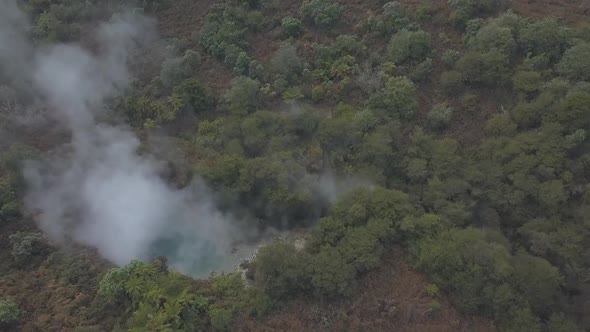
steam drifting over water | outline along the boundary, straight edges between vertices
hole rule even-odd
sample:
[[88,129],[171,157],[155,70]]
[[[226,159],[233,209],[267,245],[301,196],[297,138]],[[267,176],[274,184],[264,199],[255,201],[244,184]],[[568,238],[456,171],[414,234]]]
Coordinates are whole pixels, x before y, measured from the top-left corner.
[[96,36],[100,52],[92,53],[77,45],[56,45],[37,47],[28,39],[26,30],[30,25],[26,17],[18,8],[14,0],[0,0],[0,70],[3,75],[26,83],[37,99],[48,106],[52,116],[71,131],[71,142],[51,153],[52,158],[42,163],[29,163],[24,172],[30,190],[25,202],[30,210],[40,212],[39,227],[54,241],[65,243],[73,241],[96,248],[105,258],[119,265],[125,264],[134,259],[148,259],[159,254],[168,255],[170,265],[184,272],[203,275],[212,270],[225,269],[234,263],[228,253],[239,232],[233,226],[232,217],[216,209],[211,193],[201,181],[197,180],[185,189],[179,190],[168,185],[159,175],[162,165],[152,158],[138,155],[139,140],[129,128],[123,125],[111,125],[99,122],[97,118],[109,112],[104,106],[105,101],[115,96],[128,84],[130,77],[126,66],[130,50],[135,44],[145,42],[154,36],[154,21],[139,15],[119,15],[97,28]]

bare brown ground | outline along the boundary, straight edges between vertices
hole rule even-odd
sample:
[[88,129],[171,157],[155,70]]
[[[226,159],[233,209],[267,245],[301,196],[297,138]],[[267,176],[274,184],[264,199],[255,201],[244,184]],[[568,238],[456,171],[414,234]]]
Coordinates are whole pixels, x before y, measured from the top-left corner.
[[[185,41],[191,46],[198,48],[194,40],[193,36],[199,33],[205,22],[205,18],[211,5],[221,2],[216,0],[174,0],[169,7],[158,14],[159,29],[163,37],[168,38],[176,38]],[[229,87],[233,74],[228,68],[218,61],[202,51],[201,53],[203,60],[196,72],[196,77],[206,84],[214,93],[223,91]]]
[[590,1],[586,0],[512,0],[512,9],[517,13],[526,16],[544,17],[549,16],[561,17],[570,23],[590,23]]
[[[437,299],[440,304],[440,310],[432,310],[431,305],[433,299],[424,291],[430,282],[422,275],[414,271],[404,260],[400,250],[396,249],[387,256],[380,268],[367,274],[361,281],[357,292],[350,300],[334,303],[310,303],[304,300],[297,300],[287,307],[261,321],[248,320],[241,323],[241,331],[392,331],[415,332],[440,332],[471,331],[484,332],[497,330],[489,320],[464,316],[458,313],[444,297]],[[395,308],[384,311],[381,303],[387,303]]]

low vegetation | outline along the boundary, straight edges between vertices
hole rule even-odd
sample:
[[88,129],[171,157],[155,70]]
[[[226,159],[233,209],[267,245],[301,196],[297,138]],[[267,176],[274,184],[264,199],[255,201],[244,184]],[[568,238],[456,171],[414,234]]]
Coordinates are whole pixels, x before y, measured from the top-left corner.
[[[84,321],[73,327],[158,331],[235,330],[244,319],[263,319],[295,299],[325,304],[356,297],[359,280],[383,264],[383,257],[395,247],[404,251],[406,261],[431,280],[425,292],[432,298],[431,309],[438,313],[446,298],[464,314],[489,318],[500,331],[578,331],[589,328],[587,316],[579,307],[590,298],[590,148],[590,37],[587,27],[568,26],[560,19],[524,17],[509,11],[509,1],[451,0],[441,5],[425,2],[417,8],[398,1],[380,2],[375,11],[353,12],[348,1],[306,0],[295,5],[261,1],[226,0],[213,3],[200,26],[162,63],[149,81],[138,81],[111,105],[140,134],[156,129],[177,137],[186,174],[198,173],[218,195],[222,205],[253,217],[258,229],[309,229],[304,248],[282,239],[261,248],[255,259],[243,265],[246,271],[212,276],[207,280],[196,280],[169,269],[162,256],[151,263],[134,261],[123,267],[89,269],[93,262],[64,259],[32,225],[21,205],[26,193],[20,174],[21,161],[44,158],[33,143],[0,150],[0,220],[3,234],[2,257],[11,257],[1,276],[37,268],[88,297],[84,303]],[[31,34],[38,44],[82,39],[85,23],[102,19],[114,9],[100,2],[54,1],[21,1],[33,18]],[[340,193],[336,200],[322,190],[320,178],[328,172],[337,179],[361,179],[366,185]],[[26,314],[17,293],[14,299],[0,299],[0,323],[13,329]],[[146,1],[132,5],[156,17],[164,17],[168,7],[180,6],[167,1]],[[213,63],[230,77],[223,90],[200,72]],[[6,115],[13,99],[1,97],[0,112]],[[350,15],[358,15],[356,27],[349,26]],[[27,99],[18,96],[14,105]],[[188,120],[190,129],[179,125]]]

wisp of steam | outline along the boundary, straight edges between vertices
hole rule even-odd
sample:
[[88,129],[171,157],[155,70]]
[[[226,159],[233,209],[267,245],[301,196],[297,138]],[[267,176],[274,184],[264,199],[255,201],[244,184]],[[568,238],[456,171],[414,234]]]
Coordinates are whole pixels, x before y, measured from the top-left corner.
[[0,68],[3,75],[27,83],[36,96],[46,107],[71,133],[71,142],[51,152],[52,158],[41,163],[29,163],[23,172],[30,188],[25,202],[30,210],[39,212],[38,225],[53,241],[66,243],[72,241],[96,248],[102,256],[116,264],[123,265],[134,259],[149,259],[156,255],[166,255],[170,265],[181,271],[202,276],[213,270],[225,270],[236,261],[228,253],[237,232],[230,216],[216,209],[211,193],[199,179],[183,190],[172,188],[159,176],[160,164],[152,158],[136,153],[141,142],[127,126],[102,123],[96,119],[110,111],[104,106],[106,100],[117,95],[130,79],[126,64],[129,50],[134,44],[146,40],[154,30],[154,23],[145,17],[134,14],[117,16],[97,29],[98,52],[91,52],[78,45],[35,46],[27,37],[29,22],[13,0],[0,0]]

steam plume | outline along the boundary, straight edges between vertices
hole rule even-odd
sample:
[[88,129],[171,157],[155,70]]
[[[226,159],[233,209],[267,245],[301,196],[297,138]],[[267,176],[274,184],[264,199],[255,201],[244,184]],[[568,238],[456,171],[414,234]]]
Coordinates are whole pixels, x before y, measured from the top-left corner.
[[12,0],[1,0],[0,23],[0,67],[3,75],[30,82],[30,88],[40,100],[47,104],[52,113],[71,133],[71,142],[50,154],[53,158],[43,163],[30,163],[23,172],[30,188],[26,202],[29,209],[40,212],[39,226],[52,240],[62,242],[73,241],[94,247],[106,258],[117,264],[125,264],[133,259],[147,259],[156,254],[167,254],[173,266],[186,272],[205,273],[221,264],[218,259],[225,257],[232,240],[231,218],[217,210],[206,187],[198,181],[186,189],[180,190],[172,188],[158,176],[160,166],[157,161],[137,153],[140,142],[130,129],[121,125],[109,125],[97,121],[101,114],[109,114],[103,105],[126,85],[130,78],[126,65],[129,48],[149,37],[154,25],[152,21],[139,15],[121,15],[104,24],[97,30],[98,54],[91,53],[78,45],[55,45],[43,48],[32,45],[27,36],[28,21]]

